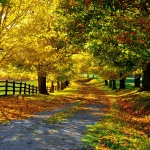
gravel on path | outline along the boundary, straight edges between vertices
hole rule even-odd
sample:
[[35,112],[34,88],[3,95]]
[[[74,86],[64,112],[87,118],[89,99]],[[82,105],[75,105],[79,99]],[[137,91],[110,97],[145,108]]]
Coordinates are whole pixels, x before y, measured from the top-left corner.
[[93,150],[89,146],[84,144],[81,139],[84,133],[86,133],[87,129],[87,125],[94,124],[103,118],[102,117],[101,115],[93,115],[96,114],[101,114],[102,112],[102,108],[105,107],[104,104],[100,103],[95,103],[97,104],[85,104],[84,108],[86,108],[87,109],[77,111],[74,116],[70,117],[58,124],[53,124],[44,121],[46,118],[50,116],[63,111],[69,108],[75,104],[71,104],[60,109],[56,109],[52,111],[47,111],[41,112],[35,115],[31,118],[24,120],[11,121],[9,124],[4,125],[0,124],[0,150]]

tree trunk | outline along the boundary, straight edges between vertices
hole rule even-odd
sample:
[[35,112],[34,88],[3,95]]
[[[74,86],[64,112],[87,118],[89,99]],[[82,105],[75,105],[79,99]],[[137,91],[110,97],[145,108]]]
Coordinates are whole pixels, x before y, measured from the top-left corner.
[[60,90],[63,90],[64,88],[64,83],[62,82],[61,81]]
[[89,78],[89,74],[87,74],[87,78]]
[[135,78],[135,86],[133,87],[140,87],[140,81],[141,75],[136,75]]
[[38,74],[38,81],[39,93],[42,94],[48,94],[47,90],[46,89],[46,75],[42,74]]
[[110,78],[109,83],[109,87],[112,88],[112,80]]
[[54,93],[54,81],[52,79],[51,86],[50,92],[53,93]]
[[[125,83],[125,79],[123,78],[124,79],[120,79],[120,85],[119,89],[125,89],[126,88]],[[120,77],[124,74],[120,73]]]
[[93,75],[93,80],[95,77],[93,73]]
[[117,89],[116,86],[116,80],[112,80],[112,89]]
[[142,86],[142,90],[145,91],[150,91],[150,63],[148,63],[145,70],[143,71],[143,75]]
[[60,84],[58,80],[57,82],[57,91],[61,90],[60,89]]
[[67,79],[65,82],[66,87],[67,86],[69,86],[69,81]]
[[108,85],[108,80],[105,80],[105,85],[109,86]]
[[[125,89],[126,88],[125,85],[125,79],[123,78],[124,79],[120,79],[120,85],[119,89]],[[120,77],[124,74],[120,73]]]
[[64,90],[66,87],[66,82],[62,83],[64,84]]

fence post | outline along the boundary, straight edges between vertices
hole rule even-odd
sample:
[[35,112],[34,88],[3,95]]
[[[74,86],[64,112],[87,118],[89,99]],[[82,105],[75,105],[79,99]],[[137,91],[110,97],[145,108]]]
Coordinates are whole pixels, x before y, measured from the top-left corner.
[[34,85],[32,85],[32,94],[34,94]]
[[38,90],[37,86],[36,85],[36,95]]
[[26,94],[26,82],[24,85],[24,94]]
[[20,82],[20,88],[19,93],[21,96],[22,88],[22,82]]
[[15,81],[13,81],[13,95],[15,95]]
[[5,93],[6,97],[7,96],[8,88],[8,80],[6,80]]
[[30,93],[30,83],[29,85],[29,95]]

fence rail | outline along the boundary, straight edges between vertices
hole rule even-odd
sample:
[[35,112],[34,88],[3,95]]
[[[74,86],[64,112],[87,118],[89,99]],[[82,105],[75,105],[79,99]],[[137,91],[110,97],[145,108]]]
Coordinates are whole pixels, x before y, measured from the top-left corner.
[[38,90],[39,91],[37,86],[31,85],[26,83],[20,82],[11,81],[5,80],[7,81],[0,81],[0,95],[4,96],[11,95],[20,94],[18,95],[25,94],[38,94]]
[[[0,81],[0,96],[16,95],[34,94],[38,94],[39,92],[39,90],[37,86],[32,85],[25,83],[21,82],[11,81],[5,80],[7,81]],[[64,82],[59,83],[58,81],[56,86],[55,87],[53,82],[51,87],[46,87],[47,92],[50,93],[54,93],[52,92],[62,90],[67,87],[65,86],[68,86],[69,82],[69,81],[66,81]]]

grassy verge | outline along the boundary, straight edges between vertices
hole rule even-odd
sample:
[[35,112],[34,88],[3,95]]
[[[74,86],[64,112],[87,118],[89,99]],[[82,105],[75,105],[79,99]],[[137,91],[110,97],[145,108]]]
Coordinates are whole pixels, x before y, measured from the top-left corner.
[[[150,137],[149,139],[148,135],[150,132],[150,93],[148,92],[139,93],[136,89],[128,89],[124,90],[114,91],[100,83],[95,84],[99,85],[100,89],[104,91],[105,91],[106,95],[105,94],[104,104],[106,101],[106,97],[107,99],[107,113],[104,119],[96,124],[88,126],[88,132],[83,136],[82,140],[87,143],[89,144],[97,150],[149,150],[150,148]],[[103,101],[102,98],[101,101]]]

